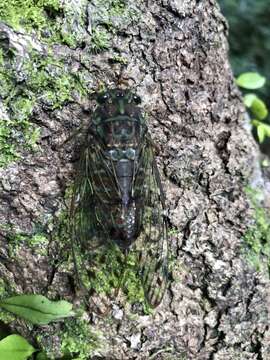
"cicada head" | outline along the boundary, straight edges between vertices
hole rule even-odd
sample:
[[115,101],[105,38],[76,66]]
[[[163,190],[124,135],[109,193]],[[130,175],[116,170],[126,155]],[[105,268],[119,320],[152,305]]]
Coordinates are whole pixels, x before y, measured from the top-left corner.
[[141,103],[140,97],[128,90],[113,89],[99,94],[97,98],[98,106],[93,117],[93,125],[94,131],[97,135],[107,147],[129,146],[138,147],[142,137],[145,134],[146,128],[145,120],[142,114],[142,109],[137,105]]

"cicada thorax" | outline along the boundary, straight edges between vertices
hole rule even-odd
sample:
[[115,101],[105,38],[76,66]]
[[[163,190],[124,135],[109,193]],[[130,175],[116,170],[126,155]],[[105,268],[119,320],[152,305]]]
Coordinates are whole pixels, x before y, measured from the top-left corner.
[[97,164],[92,175],[92,185],[95,189],[97,203],[96,212],[100,224],[109,234],[110,238],[114,240],[119,247],[123,249],[128,249],[139,233],[140,229],[140,217],[142,199],[135,196],[134,180],[139,171],[140,163],[140,155],[146,131],[145,123],[141,111],[135,104],[134,99],[130,99],[124,92],[120,91],[111,94],[111,100],[100,106],[94,115],[93,124],[91,128],[100,150],[102,156],[97,160]]

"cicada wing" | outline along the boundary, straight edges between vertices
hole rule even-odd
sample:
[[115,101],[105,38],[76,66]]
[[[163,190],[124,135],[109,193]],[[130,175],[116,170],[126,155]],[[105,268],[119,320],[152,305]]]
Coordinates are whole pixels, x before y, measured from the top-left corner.
[[85,148],[82,152],[79,163],[76,176],[73,187],[72,197],[70,211],[70,223],[72,236],[72,240],[80,246],[91,249],[93,246],[93,240],[98,228],[98,218],[95,212],[95,196],[93,187],[91,181],[91,167],[93,167],[94,162],[93,155],[90,148]]
[[146,137],[137,166],[134,186],[135,198],[140,200],[141,204],[139,213],[141,228],[140,234],[136,241],[136,247],[139,254],[139,271],[146,298],[151,306],[155,307],[160,304],[166,289],[167,279],[168,243],[167,221],[165,211],[165,199],[163,190],[150,139]]
[[[117,289],[117,280],[120,276],[116,273],[118,268],[117,263],[123,261],[123,255],[111,240],[107,224],[110,222],[110,211],[108,199],[111,199],[112,193],[117,197],[118,189],[117,180],[105,160],[101,149],[98,143],[93,139],[91,146],[85,147],[82,152],[74,185],[70,210],[70,231],[72,242],[72,247],[76,277],[80,288],[87,297],[98,298],[105,298],[113,289]],[[103,300],[102,308],[106,307]],[[114,290],[111,296],[115,296]]]

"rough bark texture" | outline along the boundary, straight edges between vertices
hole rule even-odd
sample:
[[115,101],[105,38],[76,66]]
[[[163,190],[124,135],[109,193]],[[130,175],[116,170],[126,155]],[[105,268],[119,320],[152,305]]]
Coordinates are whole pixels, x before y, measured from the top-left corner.
[[[135,4],[128,0],[125,5],[128,10],[137,12],[135,17],[114,17],[111,27],[115,29],[110,35],[109,48],[96,53],[90,51],[89,39],[93,36],[93,29],[104,26],[107,7],[100,1],[78,2],[69,31],[80,34],[82,40],[77,48],[60,45],[53,45],[54,56],[65,60],[69,71],[81,73],[90,91],[95,91],[102,81],[106,87],[116,87],[121,76],[120,86],[134,88],[142,98],[144,110],[149,114],[149,125],[152,138],[159,148],[158,165],[163,178],[171,227],[175,228],[170,238],[173,259],[170,285],[163,302],[151,315],[130,316],[131,309],[116,299],[113,312],[105,318],[92,317],[94,332],[101,331],[102,346],[95,352],[105,359],[206,359],[225,360],[270,359],[270,336],[268,328],[269,282],[249,265],[242,254],[242,238],[250,223],[251,215],[244,189],[253,179],[257,158],[254,141],[244,126],[244,111],[228,61],[227,26],[214,0],[144,0]],[[33,154],[25,152],[21,160],[9,165],[0,171],[0,222],[29,236],[39,227],[47,232],[46,251],[35,251],[25,243],[19,249],[15,261],[3,261],[0,265],[1,276],[11,282],[16,292],[32,292],[72,299],[73,295],[68,279],[71,274],[61,268],[62,247],[56,241],[52,221],[64,208],[64,192],[74,176],[73,164],[76,160],[76,152],[69,143],[65,149],[55,150],[54,145],[65,139],[74,127],[90,118],[94,102],[84,97],[83,101],[67,101],[59,110],[48,109],[41,99],[34,107],[32,119],[41,128],[40,151]],[[29,36],[1,24],[1,34],[11,48],[20,49],[16,52],[17,66],[25,53],[24,46]],[[3,227],[0,253],[5,259],[10,257],[10,232]],[[37,51],[46,53],[46,45],[41,45],[33,38]],[[87,14],[84,22],[76,21],[81,12]],[[16,327],[29,335],[29,331],[21,323]],[[55,333],[48,342],[58,342]]]

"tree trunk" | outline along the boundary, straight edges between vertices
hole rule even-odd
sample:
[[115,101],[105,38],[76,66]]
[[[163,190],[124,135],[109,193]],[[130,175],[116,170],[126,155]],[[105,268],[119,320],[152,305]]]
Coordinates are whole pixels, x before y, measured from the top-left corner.
[[[59,219],[65,211],[64,193],[75,177],[73,165],[77,159],[74,141],[59,149],[55,147],[69,136],[74,128],[88,121],[95,103],[88,95],[104,87],[132,88],[141,96],[143,108],[147,114],[150,133],[158,149],[157,160],[165,190],[170,225],[171,265],[170,282],[162,304],[148,315],[138,312],[122,299],[114,299],[112,312],[105,317],[91,316],[91,333],[97,341],[87,351],[90,358],[113,359],[244,359],[270,359],[270,336],[268,328],[269,284],[265,273],[258,273],[247,260],[243,248],[243,238],[252,223],[252,215],[245,189],[258,175],[258,157],[256,145],[245,125],[245,112],[228,62],[227,25],[214,0],[190,0],[90,1],[82,0],[75,2],[64,0],[59,10],[46,8],[45,16],[60,26],[37,29],[19,30],[11,24],[1,24],[0,30],[5,69],[10,78],[2,86],[2,118],[4,122],[16,121],[8,125],[11,132],[1,137],[14,142],[17,155],[12,153],[0,172],[1,273],[2,297],[17,293],[34,293],[43,294],[50,298],[75,299],[71,283],[72,271],[62,266],[69,247],[59,229]],[[49,351],[52,357],[60,356],[59,344],[63,342],[60,324],[30,329],[22,322],[14,319],[9,326]],[[38,146],[30,143],[35,131],[39,128]],[[73,351],[78,352],[87,345],[85,341]],[[49,41],[56,34],[54,41]]]

